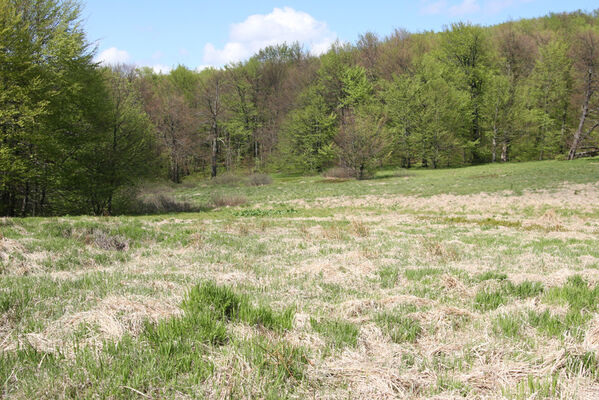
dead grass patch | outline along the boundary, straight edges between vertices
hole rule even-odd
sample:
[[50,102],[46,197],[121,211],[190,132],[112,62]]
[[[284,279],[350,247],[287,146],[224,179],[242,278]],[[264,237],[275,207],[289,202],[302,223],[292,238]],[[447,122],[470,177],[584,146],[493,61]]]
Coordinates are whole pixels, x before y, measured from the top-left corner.
[[68,314],[51,323],[40,333],[31,333],[26,336],[28,342],[39,351],[48,352],[63,351],[68,353],[75,334],[84,337],[76,339],[79,345],[86,344],[100,347],[105,339],[118,339],[126,333],[137,335],[141,330],[145,321],[157,321],[181,313],[180,308],[163,300],[138,296],[109,296],[101,301],[98,306],[91,310]]

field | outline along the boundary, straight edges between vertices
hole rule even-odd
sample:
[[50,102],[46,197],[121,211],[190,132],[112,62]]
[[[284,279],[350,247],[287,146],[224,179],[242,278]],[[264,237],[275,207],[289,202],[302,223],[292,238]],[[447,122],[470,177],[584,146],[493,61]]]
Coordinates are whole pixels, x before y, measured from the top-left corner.
[[276,176],[270,185],[252,186],[233,180],[216,184],[196,179],[171,190],[176,197],[201,205],[218,198],[222,204],[243,203],[202,212],[132,217],[81,217],[0,219],[0,397],[21,399],[40,398],[300,398],[345,399],[426,398],[599,399],[599,158],[566,162],[551,161],[438,170],[381,170],[374,179],[360,181]]

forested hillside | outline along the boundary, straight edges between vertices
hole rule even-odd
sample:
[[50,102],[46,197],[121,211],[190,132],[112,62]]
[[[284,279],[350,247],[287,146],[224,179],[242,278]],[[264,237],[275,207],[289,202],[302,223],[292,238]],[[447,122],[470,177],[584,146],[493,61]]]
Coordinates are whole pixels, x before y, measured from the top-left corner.
[[168,74],[154,74],[151,69],[128,66],[106,67],[94,62],[93,38],[86,38],[77,4],[55,0],[0,0],[0,215],[43,215],[69,213],[111,214],[119,211],[114,203],[142,181],[159,177],[178,183],[188,174],[198,173],[213,177],[226,171],[249,171],[313,173],[337,167],[358,179],[366,178],[374,168],[389,165],[435,168],[495,162],[573,158],[598,151],[599,140],[599,11],[558,14],[486,27],[457,23],[440,32],[409,33],[400,29],[383,38],[366,32],[353,44],[337,43],[324,55],[313,56],[294,43],[265,48],[245,62],[199,72],[180,65]]

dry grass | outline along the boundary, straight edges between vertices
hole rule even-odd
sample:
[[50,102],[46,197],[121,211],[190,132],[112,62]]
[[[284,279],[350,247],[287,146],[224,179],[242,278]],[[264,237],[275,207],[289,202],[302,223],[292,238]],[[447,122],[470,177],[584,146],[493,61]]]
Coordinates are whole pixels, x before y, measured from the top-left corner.
[[[245,346],[260,338],[262,347],[276,342],[306,350],[304,378],[281,380],[280,393],[291,398],[354,399],[541,399],[593,399],[599,396],[599,382],[592,363],[584,363],[592,352],[599,359],[599,309],[588,303],[579,312],[586,317],[576,327],[555,333],[531,322],[532,316],[546,313],[561,324],[569,317],[570,304],[560,291],[574,276],[582,277],[591,291],[599,282],[599,223],[598,184],[581,184],[520,193],[414,196],[379,194],[328,196],[314,200],[296,199],[283,204],[298,209],[297,213],[242,217],[227,209],[247,202],[243,195],[215,195],[214,205],[222,209],[199,216],[147,217],[118,220],[124,229],[112,235],[107,221],[62,219],[51,223],[71,223],[70,235],[48,239],[31,222],[18,239],[13,220],[1,221],[0,259],[6,284],[0,295],[29,278],[53,280],[55,287],[72,285],[71,289],[47,296],[34,292],[41,281],[28,287],[33,296],[23,309],[23,321],[12,319],[16,312],[4,313],[0,331],[0,346],[8,353],[27,343],[40,351],[74,353],[73,343],[100,347],[104,341],[139,334],[144,320],[157,321],[181,314],[179,305],[187,290],[198,282],[210,280],[248,295],[255,305],[267,305],[278,311],[292,306],[295,311],[292,328],[279,333],[237,321],[226,322],[229,339],[222,347],[207,347],[206,356],[214,365],[214,373],[191,388],[180,388],[182,398],[268,398],[276,382],[264,366],[280,363],[279,357],[265,352],[265,364],[259,367]],[[331,347],[331,332],[316,332],[310,320],[350,323],[358,330],[357,343]],[[409,340],[397,339],[380,320],[388,315],[394,327],[417,323],[419,333]],[[508,283],[515,286],[538,281],[543,291],[529,295],[509,291]],[[483,291],[497,296],[500,301],[487,309],[475,305]],[[73,260],[63,272],[48,268],[66,257]],[[281,208],[276,200],[252,206],[262,209]],[[554,391],[545,396],[546,380],[556,379]],[[88,222],[98,224],[92,229],[78,227]],[[11,397],[24,398],[23,391]]]

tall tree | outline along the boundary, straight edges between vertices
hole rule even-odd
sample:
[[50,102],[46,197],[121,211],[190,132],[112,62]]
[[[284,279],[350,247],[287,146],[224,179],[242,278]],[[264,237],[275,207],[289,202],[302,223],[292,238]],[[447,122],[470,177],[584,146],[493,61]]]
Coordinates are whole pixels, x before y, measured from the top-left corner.
[[466,139],[470,142],[470,154],[464,154],[465,162],[470,156],[475,163],[485,161],[481,150],[484,138],[481,121],[482,117],[481,112],[483,97],[488,71],[488,46],[486,33],[481,27],[462,23],[456,23],[443,33],[441,51],[442,58],[448,66],[446,78],[468,93],[470,98],[469,111],[466,115],[469,120],[469,132]]
[[0,0],[0,168],[0,214],[9,215],[50,212],[51,200],[59,199],[57,192],[67,174],[66,166],[84,144],[97,138],[90,127],[92,123],[95,103],[93,89],[99,86],[100,79],[92,61],[92,53],[79,23],[80,10],[76,3],[51,0]]

